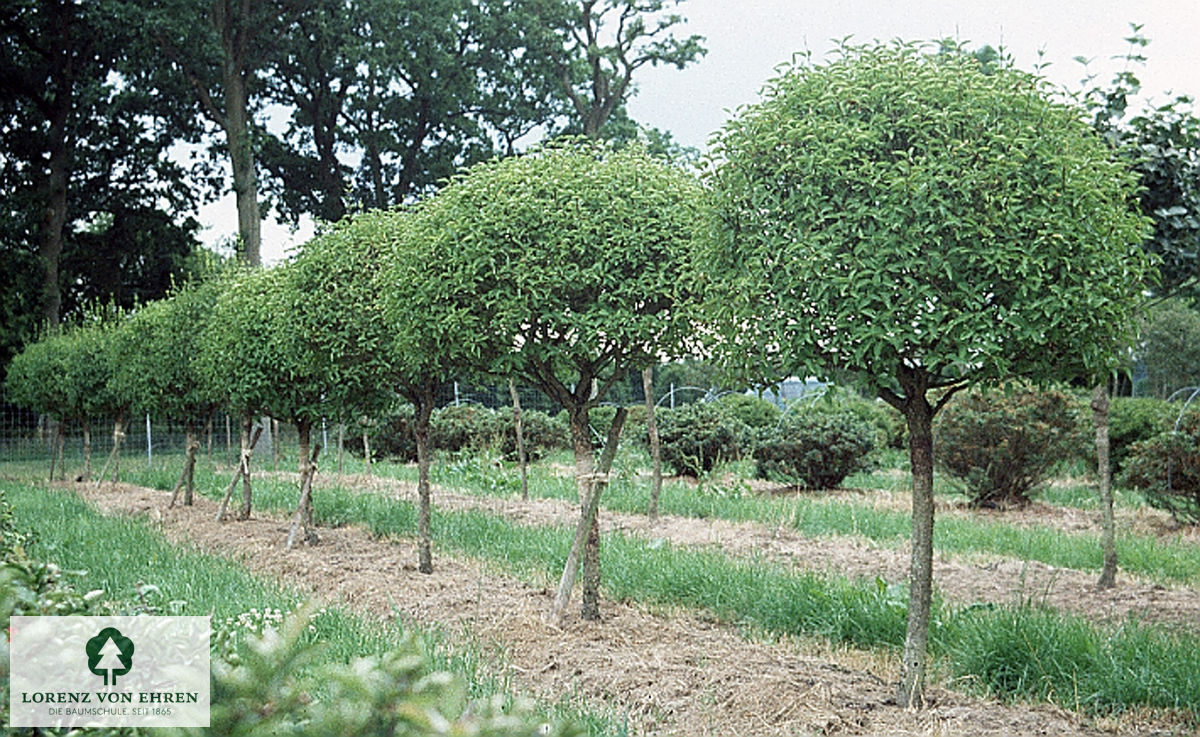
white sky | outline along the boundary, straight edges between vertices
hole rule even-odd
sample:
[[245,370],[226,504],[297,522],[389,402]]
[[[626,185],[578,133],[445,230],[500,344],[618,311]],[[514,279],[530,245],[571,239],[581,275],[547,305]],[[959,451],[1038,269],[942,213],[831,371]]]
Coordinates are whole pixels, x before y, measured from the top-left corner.
[[[699,62],[681,71],[670,67],[642,68],[635,78],[639,90],[628,106],[637,121],[672,132],[679,143],[704,149],[708,139],[737,107],[757,101],[760,88],[794,53],[808,49],[818,61],[834,46],[832,40],[850,36],[857,42],[894,39],[923,40],[953,37],[975,46],[1004,46],[1014,56],[1018,67],[1032,71],[1041,49],[1050,65],[1043,73],[1053,82],[1077,90],[1085,69],[1072,59],[1079,55],[1093,60],[1089,69],[1103,85],[1125,64],[1112,58],[1127,53],[1131,22],[1143,24],[1141,33],[1152,41],[1143,52],[1149,62],[1134,70],[1151,101],[1167,102],[1174,94],[1200,95],[1200,0],[989,0],[896,0],[687,0],[677,10],[689,19],[680,34],[701,34],[709,53]],[[201,221],[211,226],[202,237],[207,244],[223,240],[236,232],[236,217],[231,196],[202,209]],[[311,237],[311,227],[292,234],[268,217],[263,228],[263,256],[268,262],[282,257],[287,247]]]

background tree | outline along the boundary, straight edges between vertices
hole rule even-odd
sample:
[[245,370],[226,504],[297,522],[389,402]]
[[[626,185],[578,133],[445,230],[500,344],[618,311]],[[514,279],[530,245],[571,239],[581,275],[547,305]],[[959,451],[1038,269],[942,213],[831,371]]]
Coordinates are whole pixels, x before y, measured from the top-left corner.
[[932,576],[932,419],[955,392],[971,384],[992,384],[1021,376],[1039,382],[1093,373],[1110,364],[1120,326],[1126,325],[1148,267],[1139,247],[1145,222],[1131,207],[1135,181],[1088,128],[1077,108],[1051,100],[1041,80],[1007,67],[985,73],[976,59],[965,55],[929,56],[912,46],[843,47],[825,65],[797,64],[768,85],[762,103],[746,108],[723,129],[714,144],[714,237],[699,261],[697,274],[709,288],[708,312],[721,337],[715,348],[728,369],[750,381],[853,370],[857,380],[906,416],[913,479],[913,534],[908,625],[898,700],[905,706],[922,705]]
[[541,1],[536,7],[541,27],[554,38],[545,43],[561,91],[569,101],[576,132],[591,138],[603,137],[602,130],[616,112],[618,119],[626,118],[621,109],[634,90],[633,79],[635,72],[646,65],[671,64],[680,70],[706,53],[701,36],[693,35],[683,39],[677,38],[670,30],[684,22],[682,15],[664,12],[666,8],[679,5],[682,0],[572,0],[568,2]]
[[[263,102],[263,77],[272,47],[281,42],[282,31],[312,0],[287,0],[267,4],[258,0],[154,0],[150,2],[124,3],[122,16],[142,32],[146,45],[156,48],[163,62],[143,68],[136,84],[147,89],[166,89],[178,95],[182,82],[190,92],[192,117],[218,127],[224,136],[225,152],[229,159],[238,216],[238,249],[244,264],[261,266],[261,215],[255,115]],[[176,95],[175,102],[178,106],[182,98]]]
[[6,0],[0,10],[0,120],[9,134],[0,139],[0,191],[7,205],[0,217],[0,268],[14,277],[0,292],[0,366],[23,341],[33,338],[40,321],[56,326],[63,316],[80,316],[86,303],[110,299],[127,308],[136,300],[162,295],[195,243],[196,221],[175,214],[189,211],[194,203],[181,169],[167,158],[177,130],[168,120],[169,104],[119,80],[122,69],[137,62],[132,30],[121,20],[118,2],[71,3]]
[[[1108,89],[1093,85],[1084,91],[1083,100],[1092,113],[1094,126],[1138,176],[1140,186],[1139,203],[1142,213],[1152,219],[1155,227],[1142,244],[1142,249],[1159,259],[1158,280],[1142,286],[1160,299],[1194,289],[1200,274],[1200,123],[1191,112],[1191,100],[1183,96],[1126,120],[1129,102],[1140,90],[1140,83],[1131,69],[1147,60],[1142,52],[1149,42],[1140,32],[1141,25],[1132,24],[1132,33],[1127,39],[1126,68],[1116,74]],[[1109,378],[1106,374],[1096,382],[1091,403],[1096,432],[1097,468],[1102,515],[1104,562],[1098,585],[1105,589],[1115,585],[1117,565],[1109,451]],[[1091,84],[1091,76],[1083,82]]]
[[459,332],[488,331],[508,350],[494,367],[499,376],[515,375],[544,392],[568,412],[581,506],[580,526],[560,584],[553,615],[560,618],[567,605],[586,537],[590,551],[584,577],[584,617],[598,618],[599,540],[595,514],[600,493],[588,415],[616,382],[629,379],[629,372],[656,363],[660,355],[675,355],[695,329],[685,308],[690,294],[688,282],[680,277],[700,220],[700,192],[697,182],[683,170],[658,162],[636,147],[615,151],[601,144],[579,141],[545,147],[531,154],[478,165],[452,181],[427,204],[441,224],[428,237],[438,271],[452,276],[453,289],[473,298],[463,303],[458,319],[467,323]]
[[[294,221],[304,213],[330,222],[342,218],[347,202],[382,208],[407,201],[464,166],[500,153],[512,153],[516,140],[555,115],[561,104],[545,52],[530,46],[539,35],[526,33],[533,20],[523,5],[472,0],[323,0],[309,4],[279,37],[265,88],[270,99],[292,110],[288,128],[282,135],[264,138],[263,161],[271,176],[268,182],[285,217]],[[359,160],[355,176],[339,156]]]

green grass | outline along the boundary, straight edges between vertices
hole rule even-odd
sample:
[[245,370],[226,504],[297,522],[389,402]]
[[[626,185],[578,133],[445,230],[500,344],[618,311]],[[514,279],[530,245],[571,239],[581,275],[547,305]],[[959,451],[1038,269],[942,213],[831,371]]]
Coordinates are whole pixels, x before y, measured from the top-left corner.
[[[28,553],[36,559],[52,561],[65,570],[82,572],[69,580],[78,590],[103,589],[107,599],[126,611],[153,606],[163,613],[213,616],[214,628],[251,610],[294,610],[301,602],[300,594],[253,575],[235,562],[169,542],[145,523],[127,518],[102,516],[72,493],[33,488],[17,482],[0,482],[0,491],[12,507],[19,528],[35,531]],[[355,657],[384,653],[395,647],[405,633],[402,625],[366,621],[337,607],[326,607],[313,621],[312,643],[320,643],[321,657],[309,666],[315,668],[322,662],[346,662]],[[480,643],[466,642],[439,629],[409,627],[424,643],[434,668],[463,676],[474,698],[513,695],[502,665],[489,664]],[[553,720],[569,720],[586,725],[592,735],[622,734],[623,730],[615,716],[596,710],[583,710],[565,699],[556,704],[543,704],[544,715]]]
[[[1118,712],[1135,705],[1200,711],[1200,639],[1131,621],[1117,627],[1096,625],[1074,616],[1017,605],[1010,607],[975,606],[958,609],[936,604],[930,646],[943,670],[972,689],[1004,699],[1046,700],[1099,713]],[[609,598],[712,612],[723,620],[763,632],[815,636],[860,647],[896,649],[903,643],[906,612],[905,588],[874,581],[799,573],[768,560],[733,558],[714,551],[689,549],[613,534],[604,536],[605,591]],[[435,539],[441,547],[488,560],[540,585],[558,575],[570,543],[569,529],[523,526],[483,512],[434,512]],[[408,538],[416,532],[414,505],[378,495],[336,488],[322,491],[317,500],[318,517],[323,524],[361,523],[383,537]],[[257,485],[257,503],[262,507],[285,510],[295,505],[295,485],[274,482]]]

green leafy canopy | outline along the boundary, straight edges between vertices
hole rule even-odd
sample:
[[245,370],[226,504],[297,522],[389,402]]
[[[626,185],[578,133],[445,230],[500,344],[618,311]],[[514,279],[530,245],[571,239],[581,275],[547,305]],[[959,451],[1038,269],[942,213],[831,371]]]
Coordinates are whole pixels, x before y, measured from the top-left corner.
[[1111,359],[1116,334],[1127,321],[1150,266],[1138,247],[1146,233],[1146,220],[1136,213],[1135,180],[1089,128],[1080,109],[1053,99],[1042,79],[1010,68],[985,70],[967,54],[927,54],[912,44],[844,47],[826,64],[797,63],[768,85],[762,102],[742,109],[714,139],[711,176],[716,211],[710,239],[698,264],[698,276],[709,289],[708,313],[722,335],[716,350],[740,376],[777,378],[794,373],[828,375],[833,369],[851,369],[875,389],[892,389],[901,369],[923,371],[930,388],[1023,375],[1045,380],[1101,371]]

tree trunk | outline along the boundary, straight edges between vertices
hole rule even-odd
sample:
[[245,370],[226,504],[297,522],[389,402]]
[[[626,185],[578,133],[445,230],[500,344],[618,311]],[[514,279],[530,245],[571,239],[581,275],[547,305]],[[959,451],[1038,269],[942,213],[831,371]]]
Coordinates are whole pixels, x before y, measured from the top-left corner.
[[125,428],[125,411],[121,410],[114,421],[113,434],[113,446],[103,468],[96,481],[97,488],[103,480],[110,466],[112,467],[112,480],[115,484],[119,477],[119,466],[121,445],[126,435]]
[[419,507],[418,514],[418,542],[419,572],[429,574],[433,573],[432,554],[430,468],[430,454],[429,443],[430,421],[434,399],[432,389],[421,393],[415,406],[414,435],[417,450]]
[[264,418],[264,422],[268,423],[270,428],[270,444],[272,456],[272,471],[277,472],[280,459],[279,424],[278,420]]
[[293,548],[298,532],[303,528],[305,542],[311,546],[319,541],[316,533],[312,499],[312,482],[316,469],[317,457],[320,451],[320,443],[313,449],[310,457],[311,433],[311,422],[301,421],[296,423],[299,451],[298,461],[300,480],[300,494],[297,508],[292,521],[286,545],[288,551]]
[[185,461],[179,479],[172,492],[172,496],[168,506],[170,508],[175,506],[181,489],[183,490],[183,505],[188,506],[193,506],[194,484],[194,470],[197,454],[201,445],[197,435],[194,423],[188,422],[185,428],[186,439],[185,446]]
[[245,415],[242,419],[242,425],[239,435],[241,445],[240,458],[241,475],[243,484],[243,495],[241,508],[239,512],[239,519],[244,520],[249,519],[251,513],[252,495],[250,468],[253,446],[261,436],[264,431],[264,427],[260,425],[251,433],[254,422],[252,417]]
[[1103,380],[1094,387],[1091,405],[1095,430],[1095,443],[1097,454],[1097,473],[1102,515],[1102,546],[1104,557],[1103,569],[1097,585],[1103,589],[1114,588],[1118,562],[1115,541],[1115,530],[1111,476],[1109,425],[1109,414],[1110,404],[1107,385]]
[[627,417],[627,408],[619,407],[607,434],[606,441],[597,469],[597,480],[592,486],[591,512],[592,522],[589,530],[584,559],[581,615],[583,619],[595,621],[600,620],[599,603],[599,592],[601,580],[600,553],[600,533],[598,515],[599,498],[607,484],[608,475],[614,462],[624,424]]
[[206,441],[206,453],[210,464],[213,458],[213,445],[214,423],[214,412],[209,412],[205,419],[204,430]]
[[82,482],[86,483],[90,481],[91,469],[91,445],[90,424],[87,420],[81,421],[83,438],[84,463],[84,467],[81,479]]
[[908,615],[901,679],[898,690],[898,703],[904,708],[921,708],[924,704],[924,684],[927,662],[927,644],[931,605],[933,536],[934,522],[932,433],[933,410],[926,399],[924,390],[913,391],[906,387],[905,414],[909,434],[910,460],[913,480],[912,495],[912,553],[910,569],[910,589]]
[[647,367],[642,373],[643,387],[647,412],[647,425],[653,468],[648,516],[652,522],[657,520],[659,498],[661,493],[662,481],[661,446],[656,423],[653,384],[653,367]]
[[[223,67],[223,79],[225,110],[224,125],[231,162],[238,220],[239,252],[245,265],[253,267],[261,267],[261,214],[257,198],[258,187],[253,150],[247,87],[239,54],[226,43]],[[221,33],[232,32],[227,29],[218,29]]]
[[521,405],[514,378],[509,378],[509,389],[513,404],[513,410],[516,445],[521,476],[521,499],[527,501],[529,498],[529,493],[527,473],[527,460],[524,441]]
[[[575,408],[569,410],[572,438],[575,454],[576,478],[581,500],[581,515],[559,585],[550,615],[551,622],[561,624],[565,614],[585,550],[590,540],[595,539],[595,569],[585,570],[584,579],[586,601],[581,615],[587,619],[598,619],[598,591],[600,579],[598,561],[598,536],[592,537],[593,528],[598,526],[598,512],[599,500],[603,487],[602,479],[611,467],[627,413],[626,407],[618,409],[608,433],[599,471],[595,472],[594,454],[591,447],[587,409]],[[588,593],[589,578],[594,589]]]
[[249,465],[253,450],[262,433],[262,427],[254,428],[253,436],[249,434],[254,420],[248,415],[242,418],[240,425],[240,443],[241,447],[238,463],[230,483],[226,490],[216,516],[216,521],[222,521],[233,492],[239,480],[243,480],[244,484],[243,495],[243,504],[238,519],[248,519],[250,515],[250,474]]
[[365,471],[365,475],[369,477],[371,476],[371,454],[368,431],[365,424],[362,431],[362,438],[364,450]]

